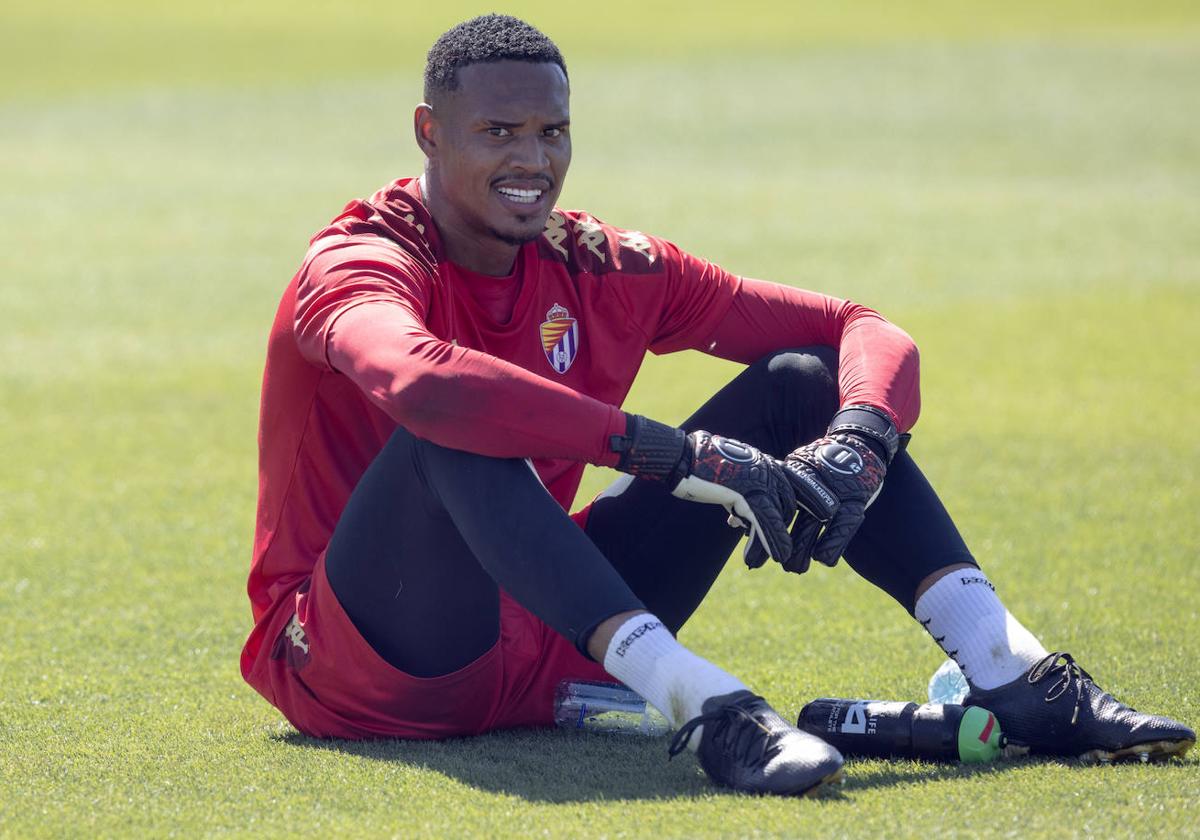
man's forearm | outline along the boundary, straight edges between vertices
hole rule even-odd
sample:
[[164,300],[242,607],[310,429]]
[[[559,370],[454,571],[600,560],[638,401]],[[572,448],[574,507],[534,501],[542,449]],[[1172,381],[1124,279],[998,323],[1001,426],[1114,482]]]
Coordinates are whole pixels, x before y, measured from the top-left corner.
[[841,405],[870,405],[886,413],[901,433],[914,426],[920,409],[919,386],[919,356],[914,342],[904,331],[865,306],[792,287],[745,278],[724,320],[699,349],[712,355],[748,364],[776,350],[817,344],[836,348],[839,353],[839,389]]
[[334,369],[350,378],[378,407],[416,436],[447,447],[494,457],[560,458],[610,466],[616,463],[617,455],[609,446],[611,436],[625,432],[626,417],[618,408],[541,377],[494,356],[443,341],[404,321],[396,307],[367,303],[349,310],[338,320],[329,344],[329,357]]

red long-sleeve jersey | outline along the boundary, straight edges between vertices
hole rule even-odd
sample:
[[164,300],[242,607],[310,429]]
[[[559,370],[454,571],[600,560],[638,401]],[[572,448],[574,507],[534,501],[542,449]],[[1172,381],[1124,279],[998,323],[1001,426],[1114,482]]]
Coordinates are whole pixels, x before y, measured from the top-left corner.
[[314,568],[356,483],[397,425],[440,445],[492,456],[531,458],[545,486],[565,509],[573,500],[585,463],[614,465],[608,439],[626,428],[621,406],[647,350],[661,354],[689,348],[748,363],[776,349],[818,344],[840,349],[839,385],[843,404],[868,404],[881,408],[903,432],[915,422],[919,406],[916,349],[906,334],[866,307],[811,292],[735,276],[656,237],[603,224],[584,212],[554,210],[540,239],[522,246],[510,278],[485,278],[447,261],[416,179],[401,179],[365,200],[351,202],[339,217],[317,234],[299,271],[286,289],[270,334],[261,403],[259,493],[254,550],[248,586],[256,625],[243,653],[244,674],[260,654],[273,605],[285,604]]

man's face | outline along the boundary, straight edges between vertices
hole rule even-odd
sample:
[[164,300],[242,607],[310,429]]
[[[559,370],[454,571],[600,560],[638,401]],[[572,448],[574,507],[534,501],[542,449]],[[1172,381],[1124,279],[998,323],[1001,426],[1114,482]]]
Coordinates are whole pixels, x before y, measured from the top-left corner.
[[428,159],[427,173],[430,208],[453,259],[474,268],[507,255],[510,264],[515,246],[539,237],[561,190],[571,157],[568,81],[557,64],[505,61],[467,66],[458,70],[459,89],[442,97],[431,111],[419,108],[416,117],[417,139]]

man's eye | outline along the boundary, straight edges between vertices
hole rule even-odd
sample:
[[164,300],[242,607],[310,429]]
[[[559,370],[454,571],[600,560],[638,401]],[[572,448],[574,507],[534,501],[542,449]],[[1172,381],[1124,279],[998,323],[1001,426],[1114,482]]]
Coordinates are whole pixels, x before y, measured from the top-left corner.
[[511,132],[505,127],[494,126],[487,129],[488,133],[497,137],[505,137],[510,136]]
[[562,136],[564,133],[564,129],[557,127],[548,128],[543,131],[543,136],[550,138],[556,138]]

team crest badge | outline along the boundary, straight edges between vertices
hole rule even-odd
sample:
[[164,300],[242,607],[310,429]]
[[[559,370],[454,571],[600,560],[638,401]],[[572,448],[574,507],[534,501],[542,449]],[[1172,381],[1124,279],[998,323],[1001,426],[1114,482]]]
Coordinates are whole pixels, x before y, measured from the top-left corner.
[[579,344],[579,328],[577,320],[571,317],[569,311],[557,303],[547,311],[546,320],[540,326],[540,336],[547,360],[557,373],[562,374],[568,370],[577,356]]

